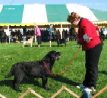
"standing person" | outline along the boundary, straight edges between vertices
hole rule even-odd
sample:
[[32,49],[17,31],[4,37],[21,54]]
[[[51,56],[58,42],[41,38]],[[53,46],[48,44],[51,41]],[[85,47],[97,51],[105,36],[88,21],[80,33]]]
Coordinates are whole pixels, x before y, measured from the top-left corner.
[[80,17],[77,13],[73,12],[68,16],[67,21],[74,25],[78,27],[78,31],[77,36],[78,41],[77,41],[81,46],[82,44],[82,48],[85,52],[85,65],[86,71],[85,78],[83,82],[83,86],[81,87],[83,92],[83,96],[82,94],[81,98],[91,98],[91,93],[92,89],[91,89],[92,87],[94,91],[96,88],[96,83],[98,76],[98,65],[99,59],[102,49],[102,45],[97,29],[96,31],[96,27],[92,22],[91,23],[88,19]]
[[[8,26],[6,30],[5,28],[6,38],[6,42],[9,42],[10,44],[11,36],[11,32],[9,26]],[[7,39],[8,39],[8,40],[7,41]]]
[[51,42],[53,38],[54,29],[52,24],[51,26],[50,24],[49,30],[48,28],[49,36],[49,47],[51,47]]
[[36,25],[35,27],[35,31],[34,29],[36,37],[38,45],[38,47],[40,47],[41,41],[41,32],[40,28]]

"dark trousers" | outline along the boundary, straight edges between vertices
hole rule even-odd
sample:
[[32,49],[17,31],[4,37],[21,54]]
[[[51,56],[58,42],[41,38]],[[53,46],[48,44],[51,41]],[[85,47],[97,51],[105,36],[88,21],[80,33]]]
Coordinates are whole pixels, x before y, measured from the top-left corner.
[[85,63],[86,71],[85,80],[83,81],[83,85],[90,88],[91,87],[97,88],[96,87],[96,83],[98,76],[98,65],[99,59],[102,49],[102,44],[98,44],[98,45],[91,49],[87,50],[86,51],[85,55],[86,65]]
[[39,46],[41,43],[41,36],[37,36],[37,42]]

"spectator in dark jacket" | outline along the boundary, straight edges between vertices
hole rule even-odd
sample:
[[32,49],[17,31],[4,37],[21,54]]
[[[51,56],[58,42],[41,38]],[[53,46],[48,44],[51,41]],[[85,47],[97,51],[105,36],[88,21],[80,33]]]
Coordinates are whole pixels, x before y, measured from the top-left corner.
[[49,37],[49,47],[51,47],[51,42],[53,38],[54,32],[54,30],[53,25],[50,25],[49,29],[48,27]]

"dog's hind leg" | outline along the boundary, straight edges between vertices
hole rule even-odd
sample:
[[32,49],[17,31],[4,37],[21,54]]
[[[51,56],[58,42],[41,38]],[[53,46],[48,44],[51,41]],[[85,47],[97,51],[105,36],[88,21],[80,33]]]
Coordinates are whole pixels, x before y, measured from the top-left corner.
[[48,84],[47,86],[48,78],[49,77],[44,77],[46,76],[42,77],[42,87],[47,90],[48,90]]
[[57,47],[59,47],[60,42],[58,38],[57,41]]
[[14,67],[12,67],[10,71],[5,77],[6,78],[13,76],[14,71]]
[[66,48],[66,44],[67,42],[65,38],[64,41],[65,46]]
[[65,48],[66,46],[66,41],[65,43]]
[[24,74],[21,73],[21,74],[14,76],[13,87],[16,91],[21,91],[19,88],[19,86],[24,77]]

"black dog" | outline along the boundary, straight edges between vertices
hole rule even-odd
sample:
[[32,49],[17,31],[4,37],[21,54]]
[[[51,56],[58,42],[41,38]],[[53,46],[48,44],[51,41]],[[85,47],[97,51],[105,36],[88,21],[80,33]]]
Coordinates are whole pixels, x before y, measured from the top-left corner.
[[52,68],[55,61],[56,60],[58,60],[60,56],[60,52],[52,51],[48,52],[48,53],[45,57],[44,56],[42,60],[33,62],[20,62],[13,65],[8,75],[8,77],[10,76],[14,76],[13,84],[13,88],[16,90],[20,90],[19,87],[19,86],[21,82],[24,78],[24,77],[28,76],[39,77],[37,78],[42,78],[42,87],[46,89],[48,89],[48,88],[47,84],[48,78],[51,74]]
[[66,39],[64,38],[62,39],[56,39],[58,48],[60,45],[60,44],[64,44],[66,47]]

